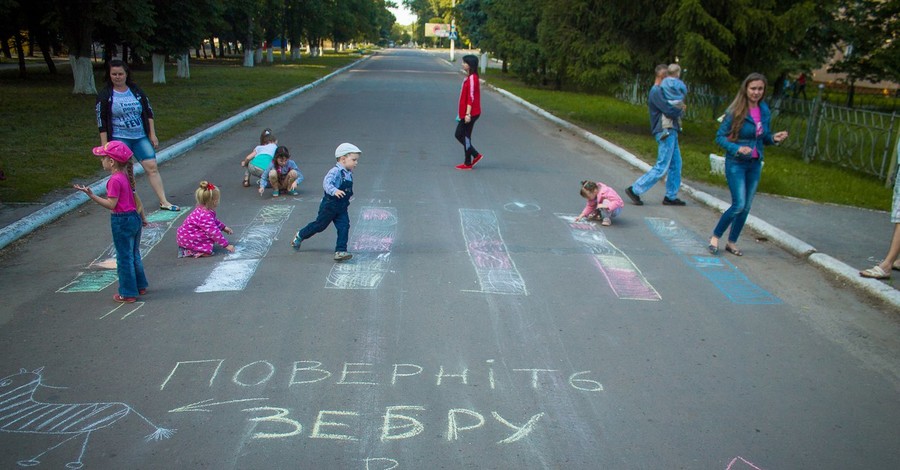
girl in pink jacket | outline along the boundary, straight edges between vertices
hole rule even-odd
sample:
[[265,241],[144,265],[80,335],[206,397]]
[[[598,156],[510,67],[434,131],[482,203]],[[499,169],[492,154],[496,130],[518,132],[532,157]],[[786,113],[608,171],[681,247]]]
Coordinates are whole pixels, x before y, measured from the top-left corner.
[[202,180],[199,187],[195,192],[196,206],[177,230],[177,241],[179,249],[178,257],[192,257],[196,258],[213,255],[214,244],[218,243],[231,253],[235,252],[235,246],[229,243],[222,233],[232,234],[233,230],[217,219],[215,209],[218,205],[220,198],[220,191],[214,184]]
[[574,221],[579,221],[585,219],[597,219],[601,220],[601,225],[606,226],[611,225],[611,218],[616,217],[619,215],[624,205],[623,201],[614,189],[600,182],[595,182],[586,180],[581,182],[580,195],[586,199],[586,204],[584,209]]

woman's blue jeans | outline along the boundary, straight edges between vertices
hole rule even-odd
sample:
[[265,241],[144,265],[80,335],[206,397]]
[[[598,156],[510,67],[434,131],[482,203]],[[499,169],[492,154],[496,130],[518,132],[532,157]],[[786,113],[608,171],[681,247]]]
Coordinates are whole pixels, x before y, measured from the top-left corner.
[[117,272],[119,280],[118,294],[123,297],[137,297],[139,289],[144,289],[149,285],[145,276],[140,251],[140,245],[142,222],[140,215],[135,211],[129,212],[111,214],[111,227],[113,242],[116,250],[117,266]]
[[748,217],[753,199],[761,177],[762,163],[758,157],[747,161],[740,161],[733,157],[727,157],[725,163],[725,174],[732,197],[732,204],[722,215],[713,232],[714,237],[721,238],[727,228],[731,225],[728,241],[733,243],[737,241]]

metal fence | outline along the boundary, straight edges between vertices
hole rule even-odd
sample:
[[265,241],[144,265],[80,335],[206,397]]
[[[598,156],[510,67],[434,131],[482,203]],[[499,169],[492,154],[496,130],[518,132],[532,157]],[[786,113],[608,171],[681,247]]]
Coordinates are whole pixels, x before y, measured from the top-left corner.
[[[822,100],[823,85],[819,85],[816,97],[811,100],[801,100],[785,97],[767,98],[773,113],[772,129],[788,130],[792,138],[785,141],[784,146],[799,152],[807,163],[816,160],[834,164],[877,177],[888,186],[892,185],[897,173],[898,146],[900,146],[900,115],[896,112],[886,113],[836,106]],[[731,99],[713,93],[701,87],[694,87],[688,95],[685,119],[690,120],[718,118],[725,110]],[[638,105],[646,105],[650,86],[649,80],[636,79],[634,82],[620,88],[616,98]]]

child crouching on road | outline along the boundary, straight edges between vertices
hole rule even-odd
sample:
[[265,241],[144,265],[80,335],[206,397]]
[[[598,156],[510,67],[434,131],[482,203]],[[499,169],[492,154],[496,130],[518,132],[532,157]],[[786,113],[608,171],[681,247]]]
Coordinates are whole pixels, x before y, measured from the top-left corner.
[[353,257],[347,251],[350,223],[348,211],[350,200],[353,195],[353,186],[352,171],[357,165],[362,150],[350,143],[342,143],[335,149],[336,165],[326,175],[323,181],[324,194],[318,212],[317,218],[298,231],[290,245],[296,250],[300,250],[301,242],[324,230],[333,222],[337,231],[337,239],[334,257],[335,262],[348,260]]
[[140,251],[142,221],[135,204],[134,194],[125,171],[126,166],[133,154],[127,145],[120,141],[113,140],[93,149],[94,155],[101,156],[102,167],[112,174],[106,184],[107,198],[101,197],[93,193],[89,187],[82,185],[74,185],[75,189],[83,192],[95,202],[111,211],[111,229],[113,241],[116,250],[117,272],[119,283],[118,293],[114,294],[113,300],[122,303],[135,303],[137,296],[146,294],[148,283],[144,271]]
[[178,258],[191,257],[196,258],[209,256],[213,254],[214,244],[218,243],[228,251],[234,253],[235,247],[221,233],[233,234],[233,230],[217,219],[215,210],[220,200],[220,190],[214,185],[206,181],[201,181],[199,187],[195,192],[196,206],[177,230]]
[[259,193],[263,197],[266,182],[273,188],[272,197],[279,197],[282,191],[286,191],[289,195],[296,196],[300,194],[296,189],[298,184],[303,181],[303,176],[297,164],[292,160],[289,150],[284,146],[279,146],[276,150],[272,161],[265,172],[266,177],[265,181],[261,179]]
[[595,182],[586,180],[581,182],[580,194],[587,200],[584,210],[574,221],[579,221],[585,219],[597,219],[601,220],[601,225],[606,226],[611,225],[611,219],[618,216],[624,206],[623,201],[614,189],[600,182]]

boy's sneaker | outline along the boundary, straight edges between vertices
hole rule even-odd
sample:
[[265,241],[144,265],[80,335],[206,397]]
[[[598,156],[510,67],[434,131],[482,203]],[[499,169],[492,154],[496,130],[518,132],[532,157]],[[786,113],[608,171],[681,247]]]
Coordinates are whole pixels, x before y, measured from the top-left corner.
[[483,157],[483,155],[482,154],[478,154],[473,158],[472,162],[471,167],[474,167]]
[[603,217],[601,224],[603,226],[610,226],[611,224],[611,219],[608,217],[604,218]]
[[352,258],[352,254],[351,254],[347,252],[335,252],[334,256],[334,260],[337,261],[344,261],[348,260]]
[[625,191],[627,196],[631,199],[634,204],[640,206],[644,204],[639,195],[635,194],[632,188],[632,186],[629,186]]
[[295,250],[299,250],[301,245],[302,239],[301,240],[300,235],[299,231],[298,231],[291,243],[291,247]]
[[470,170],[472,169],[472,165],[467,165],[463,163],[454,167],[457,169],[460,170]]
[[272,197],[279,197],[280,195],[280,191],[276,189],[272,191]]

